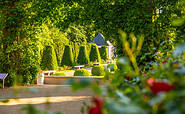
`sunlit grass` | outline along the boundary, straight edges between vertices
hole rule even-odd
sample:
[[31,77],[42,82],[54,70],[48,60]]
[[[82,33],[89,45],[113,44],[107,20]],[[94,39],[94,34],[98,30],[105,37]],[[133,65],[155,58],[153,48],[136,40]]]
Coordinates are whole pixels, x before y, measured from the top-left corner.
[[53,97],[42,97],[28,98],[12,99],[7,99],[10,101],[6,103],[0,102],[0,105],[8,106],[15,105],[32,104],[38,104],[50,102],[51,103],[65,102],[68,101],[77,101],[85,99],[91,98],[91,96],[57,96]]

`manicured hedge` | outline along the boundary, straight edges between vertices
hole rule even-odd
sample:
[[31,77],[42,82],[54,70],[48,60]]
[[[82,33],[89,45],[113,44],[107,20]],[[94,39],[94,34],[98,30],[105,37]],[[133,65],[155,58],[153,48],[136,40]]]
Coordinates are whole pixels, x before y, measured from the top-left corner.
[[77,60],[77,64],[83,65],[84,64],[88,64],[89,62],[89,58],[87,54],[87,51],[85,46],[81,46],[80,49]]
[[50,75],[53,76],[67,76],[62,72],[55,72],[57,73]]
[[54,47],[57,59],[58,65],[61,66],[63,56],[65,48],[65,45],[70,45],[71,47],[72,53],[74,58],[74,65],[77,65],[75,63],[77,63],[77,58],[79,53],[80,47],[80,46],[84,45],[86,48],[88,57],[89,57],[91,48],[91,45],[94,43],[78,43],[80,42],[75,43],[69,42],[71,43],[60,42],[56,42],[58,43],[54,43]]
[[78,69],[74,72],[74,76],[90,76],[90,72],[88,70],[84,69]]
[[101,58],[102,59],[106,61],[108,60],[108,57],[107,46],[101,46],[100,52]]
[[72,52],[71,47],[70,45],[66,45],[65,48],[64,53],[62,59],[61,66],[67,65],[70,66],[74,66],[74,60]]
[[90,56],[89,57],[91,62],[96,62],[94,61],[101,63],[101,59],[98,48],[96,44],[92,44],[91,47]]
[[93,66],[92,71],[92,75],[95,76],[104,76],[105,74],[104,67],[99,65],[95,66]]
[[46,69],[53,70],[58,70],[58,65],[56,56],[53,46],[45,46],[44,51],[43,49],[43,54],[42,58],[41,65],[42,70],[48,70]]
[[112,71],[116,71],[118,69],[116,64],[108,64],[107,67],[108,68]]

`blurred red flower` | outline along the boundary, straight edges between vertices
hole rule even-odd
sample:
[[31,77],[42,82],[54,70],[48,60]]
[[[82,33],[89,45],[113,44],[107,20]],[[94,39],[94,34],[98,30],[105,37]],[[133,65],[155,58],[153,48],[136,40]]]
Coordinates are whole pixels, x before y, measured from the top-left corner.
[[88,111],[89,113],[90,114],[102,114],[102,107],[103,103],[102,100],[96,97],[94,99],[93,97],[93,102],[97,105],[94,107],[90,107]]
[[157,94],[161,92],[167,92],[172,90],[173,89],[173,85],[171,85],[165,82],[152,82],[154,83],[150,86],[150,90],[155,94]]
[[148,79],[147,79],[146,83],[150,86],[153,84],[154,80],[154,78],[150,78]]
[[126,76],[126,79],[129,80],[132,78],[130,76]]
[[167,61],[163,61],[162,64],[167,63]]

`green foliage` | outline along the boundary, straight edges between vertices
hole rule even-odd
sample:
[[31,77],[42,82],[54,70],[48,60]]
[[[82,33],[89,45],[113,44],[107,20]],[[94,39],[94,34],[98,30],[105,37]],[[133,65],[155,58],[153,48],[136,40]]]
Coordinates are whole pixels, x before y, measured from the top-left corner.
[[70,25],[68,28],[66,32],[67,34],[68,39],[72,42],[82,42],[80,43],[85,42],[86,42],[86,32],[83,27],[84,26],[77,25],[79,26],[72,24],[74,25]]
[[77,64],[83,65],[84,64],[88,64],[89,63],[89,59],[87,54],[86,47],[84,46],[80,46],[80,49],[77,60]]
[[107,67],[108,68],[112,71],[116,71],[118,69],[116,64],[108,64]]
[[[159,45],[163,42],[166,46],[165,45],[164,49],[168,49],[168,47],[172,47],[172,41],[178,42],[182,40],[182,34],[184,37],[184,32],[183,30],[185,25],[181,26],[182,27],[176,26],[172,26],[173,23],[170,21],[174,18],[178,20],[177,24],[181,24],[184,22],[183,19],[179,19],[179,17],[184,16],[184,8],[183,4],[178,2],[178,0],[169,0],[167,4],[163,1],[157,0],[145,0],[141,1],[137,0],[133,1],[129,0],[122,0],[111,2],[108,0],[101,1],[96,1],[91,4],[87,3],[90,1],[83,1],[78,4],[84,8],[84,13],[79,17],[81,17],[78,22],[81,24],[85,22],[82,20],[93,20],[91,21],[86,21],[86,24],[93,25],[93,27],[102,31],[106,39],[112,42],[116,47],[116,52],[119,57],[125,56],[122,44],[124,43],[118,38],[119,36],[117,33],[119,27],[128,34],[133,33],[137,36],[143,33],[145,38],[143,47],[141,52],[138,56],[137,60],[138,64],[144,64],[149,61],[155,58],[146,56],[144,55],[148,53],[154,54],[161,46]],[[179,7],[175,7],[175,6],[177,2]],[[131,42],[132,38],[128,41]]]
[[101,59],[98,48],[96,44],[91,44],[91,49],[89,57],[91,62],[95,62],[96,61],[101,63]]
[[64,53],[62,59],[61,66],[67,65],[70,66],[74,66],[74,61],[73,54],[71,48],[71,46],[70,45],[66,45],[65,48]]
[[58,66],[60,66],[62,59],[65,47],[66,43],[62,42],[56,42],[55,44],[54,42],[54,47],[56,54]]
[[91,47],[92,43],[88,43],[85,45],[86,47],[88,57],[90,55]]
[[53,70],[58,70],[58,65],[56,56],[53,46],[45,46],[43,53],[41,64],[42,71],[43,70],[48,70],[46,69]]
[[37,28],[39,29],[36,29],[37,33],[37,35],[35,37],[39,39],[42,45],[53,45],[55,43],[62,42],[67,44],[68,42],[69,44],[69,39],[68,41],[66,33],[61,32],[59,28],[55,28],[57,27],[50,25],[52,24],[48,24],[48,25],[43,23],[42,25]]
[[100,52],[101,58],[102,59],[106,61],[109,59],[107,50],[107,46],[101,46]]
[[105,74],[105,70],[103,66],[97,65],[95,66],[93,66],[92,71],[91,71],[93,76],[104,76]]
[[88,70],[84,69],[78,69],[74,72],[74,76],[90,76],[90,72]]
[[77,61],[77,59],[79,52],[80,47],[82,44],[78,42],[74,43],[72,43],[74,42],[70,43],[72,50],[72,52],[74,56],[74,63],[78,62]]
[[[95,108],[100,108],[99,112],[103,111],[111,113],[121,114],[126,113],[156,113],[154,114],[163,113],[172,113],[170,112],[179,113],[184,113],[184,109],[182,108],[184,105],[184,87],[185,83],[184,79],[185,71],[185,60],[184,62],[185,42],[175,48],[175,50],[166,51],[164,50],[160,50],[156,53],[152,55],[157,61],[152,61],[148,62],[143,71],[137,72],[137,69],[132,69],[131,65],[135,64],[133,60],[137,57],[129,58],[125,57],[119,58],[117,62],[121,68],[115,73],[109,73],[106,77],[106,82],[110,82],[107,86],[103,92],[100,91],[101,98],[96,98],[94,101],[96,104],[96,100],[103,99],[102,101],[98,101],[104,106]],[[75,88],[76,84],[75,86],[72,82],[72,88]],[[93,86],[93,84],[85,86],[87,87]],[[127,44],[127,49],[131,48]],[[94,105],[90,108],[94,109]],[[93,90],[97,92],[99,90]]]
[[17,75],[22,76],[24,80],[22,84],[31,84],[37,75],[40,62],[38,50],[39,50],[38,43],[37,44],[38,39],[34,37],[35,33],[34,27],[33,24],[32,19],[29,19],[30,15],[30,8],[27,7],[28,2],[22,1],[16,2],[18,1],[10,1],[6,0],[1,2],[0,3],[0,8],[1,6],[0,13],[0,72],[5,72],[9,74],[6,79],[5,85],[8,86],[12,86],[13,84],[13,80],[16,74]]
[[54,72],[56,73],[51,75],[52,76],[67,76],[62,72]]

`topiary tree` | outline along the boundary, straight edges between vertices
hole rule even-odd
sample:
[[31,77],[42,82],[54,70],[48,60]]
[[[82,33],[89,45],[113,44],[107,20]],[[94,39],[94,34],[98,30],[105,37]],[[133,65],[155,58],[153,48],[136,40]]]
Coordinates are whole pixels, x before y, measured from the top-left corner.
[[87,53],[86,47],[85,46],[81,46],[80,49],[77,60],[78,65],[79,64],[88,64],[89,63],[89,59]]
[[107,67],[108,68],[112,71],[116,71],[118,69],[116,64],[108,64]]
[[67,65],[70,66],[74,66],[74,60],[72,52],[71,47],[70,45],[66,45],[65,48],[64,53],[62,59],[61,66]]
[[43,49],[43,54],[41,62],[41,68],[44,70],[48,69],[51,70],[58,70],[58,65],[56,56],[53,46],[49,45],[50,46],[45,46],[44,51]]
[[92,62],[96,61],[101,63],[101,59],[98,48],[96,44],[92,44],[91,47],[90,56],[89,57],[91,62]]
[[102,59],[106,61],[107,59],[108,61],[108,57],[107,46],[101,46],[100,52],[101,58]]
[[105,74],[104,67],[99,65],[95,66],[93,66],[92,71],[92,75],[95,76],[104,76]]
[[88,70],[84,69],[78,69],[74,72],[74,76],[90,76],[90,72]]

